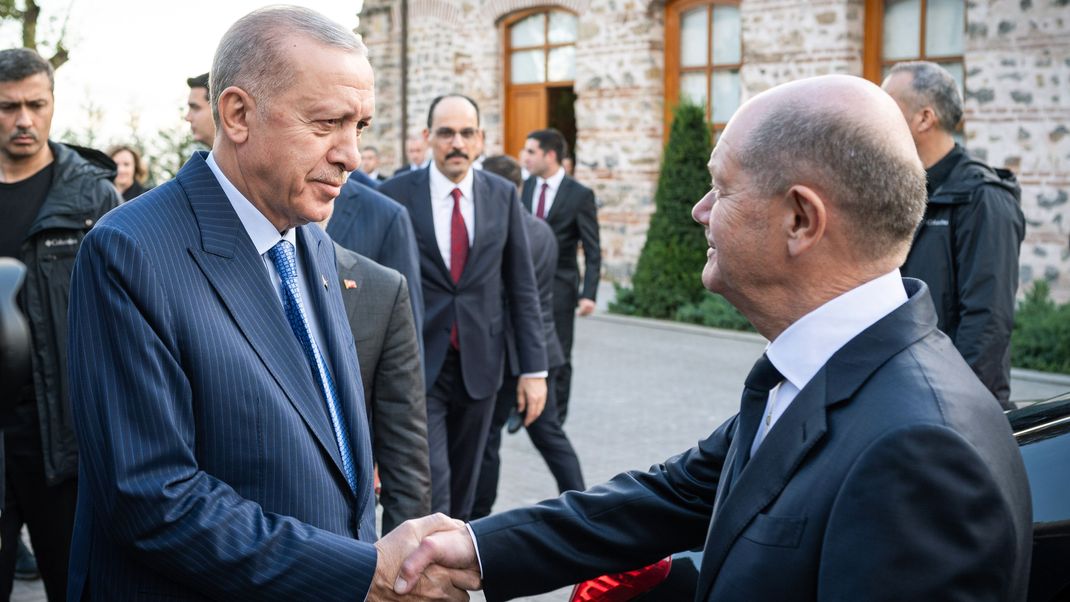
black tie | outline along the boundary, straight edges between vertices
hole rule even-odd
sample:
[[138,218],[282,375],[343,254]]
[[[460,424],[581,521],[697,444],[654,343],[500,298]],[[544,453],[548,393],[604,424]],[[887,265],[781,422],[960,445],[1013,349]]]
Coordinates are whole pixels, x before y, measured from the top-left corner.
[[735,460],[733,464],[732,481],[735,482],[749,458],[751,448],[764,410],[768,401],[769,391],[785,379],[764,353],[754,365],[745,382],[735,437],[738,442]]

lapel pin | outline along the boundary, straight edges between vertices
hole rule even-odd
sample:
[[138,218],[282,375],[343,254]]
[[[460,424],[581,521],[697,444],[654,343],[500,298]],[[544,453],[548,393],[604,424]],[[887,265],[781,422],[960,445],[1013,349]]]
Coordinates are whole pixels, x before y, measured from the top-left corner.
[[325,289],[326,290],[328,290],[328,282],[327,278],[323,275],[321,275],[322,282]]
[[344,288],[347,289],[356,289],[357,285],[355,281],[353,280],[347,279],[343,279]]

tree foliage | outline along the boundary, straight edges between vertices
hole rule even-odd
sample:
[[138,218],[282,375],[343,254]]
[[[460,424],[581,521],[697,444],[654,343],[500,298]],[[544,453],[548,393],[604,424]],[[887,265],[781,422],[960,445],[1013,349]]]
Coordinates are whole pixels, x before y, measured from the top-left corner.
[[1061,373],[1070,373],[1070,304],[1056,304],[1050,297],[1050,287],[1047,282],[1038,280],[1030,291],[1026,294],[1015,315],[1015,325],[1012,333],[1011,352],[1012,364],[1017,367]]
[[632,313],[659,318],[672,318],[681,306],[700,303],[705,292],[700,280],[708,246],[702,227],[691,219],[691,207],[710,189],[710,177],[707,166],[712,146],[710,135],[703,108],[685,101],[676,108],[668,142],[664,151],[655,198],[655,209],[633,279],[633,289],[622,298],[627,303],[619,303],[610,309],[623,313]]
[[[47,58],[55,70],[68,61],[69,57],[69,50],[66,45],[66,32],[73,2],[69,4],[63,17],[63,22],[54,41],[46,41],[41,39],[41,8],[36,0],[0,0],[0,22],[16,22],[21,29],[21,43],[23,47],[33,49]],[[44,53],[42,49],[49,46],[51,53]]]

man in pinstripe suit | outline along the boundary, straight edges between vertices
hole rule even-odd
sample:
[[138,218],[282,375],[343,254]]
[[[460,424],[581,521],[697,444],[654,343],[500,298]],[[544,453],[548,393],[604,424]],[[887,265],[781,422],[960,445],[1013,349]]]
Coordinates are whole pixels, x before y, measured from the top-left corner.
[[[404,552],[418,544],[419,530],[407,526],[375,542],[371,447],[357,358],[338,287],[333,244],[314,223],[327,217],[347,173],[358,165],[357,139],[373,113],[373,78],[363,45],[347,30],[311,10],[275,6],[243,16],[224,36],[213,60],[211,90],[217,133],[212,153],[194,155],[175,179],[101,220],[84,241],[71,286],[70,345],[73,416],[81,450],[80,487],[68,593],[69,600],[388,599]],[[425,599],[466,599],[441,572],[420,580]]]

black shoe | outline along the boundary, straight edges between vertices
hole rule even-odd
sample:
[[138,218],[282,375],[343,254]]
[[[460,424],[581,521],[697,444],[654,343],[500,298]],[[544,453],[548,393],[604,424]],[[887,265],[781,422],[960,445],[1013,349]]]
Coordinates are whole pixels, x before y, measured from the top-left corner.
[[19,580],[30,581],[35,580],[40,578],[40,576],[35,558],[20,538],[18,541],[18,545],[16,563],[14,578]]

